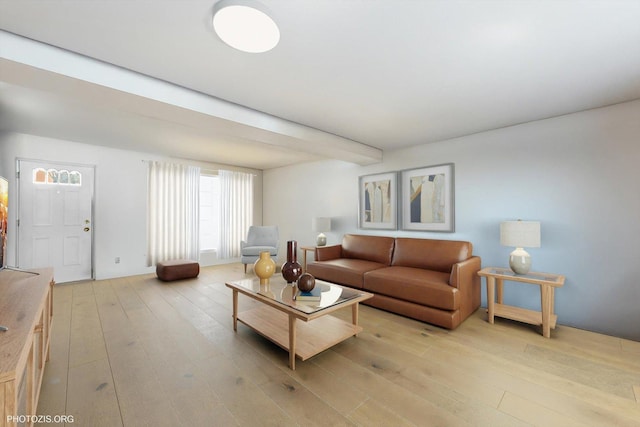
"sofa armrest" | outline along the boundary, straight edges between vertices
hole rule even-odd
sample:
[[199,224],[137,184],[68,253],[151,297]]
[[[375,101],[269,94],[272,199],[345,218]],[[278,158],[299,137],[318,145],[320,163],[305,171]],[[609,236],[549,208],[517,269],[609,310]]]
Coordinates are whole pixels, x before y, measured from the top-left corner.
[[479,276],[477,274],[481,267],[481,259],[477,256],[472,256],[472,257],[464,261],[456,263],[452,267],[450,278],[449,282],[450,286],[460,289],[462,291],[466,284],[474,282]]
[[324,261],[341,258],[342,252],[342,245],[335,245],[331,246],[318,247],[316,248],[315,259],[317,261]]
[[460,305],[461,320],[464,320],[480,307],[481,299],[481,290],[480,277],[477,273],[481,270],[481,260],[479,256],[474,256],[466,260],[453,265],[450,278],[450,285],[458,289],[461,295],[461,307]]

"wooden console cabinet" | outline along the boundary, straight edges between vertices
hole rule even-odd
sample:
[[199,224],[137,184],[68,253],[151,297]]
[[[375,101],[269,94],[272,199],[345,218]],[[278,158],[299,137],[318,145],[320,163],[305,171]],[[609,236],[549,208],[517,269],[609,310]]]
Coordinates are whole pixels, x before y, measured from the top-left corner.
[[0,331],[0,426],[12,427],[18,425],[32,425],[29,415],[35,417],[45,364],[49,357],[50,334],[53,311],[53,268],[33,269],[33,273],[6,269],[0,271],[0,325],[7,327],[7,331]]

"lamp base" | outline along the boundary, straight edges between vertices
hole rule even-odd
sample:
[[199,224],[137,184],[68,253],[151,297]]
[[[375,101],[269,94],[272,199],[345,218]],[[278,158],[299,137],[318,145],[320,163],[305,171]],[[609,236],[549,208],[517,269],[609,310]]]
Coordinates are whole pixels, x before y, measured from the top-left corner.
[[316,245],[319,246],[325,246],[327,242],[326,237],[323,233],[320,233],[317,237]]
[[514,273],[519,274],[526,274],[530,271],[531,265],[531,258],[529,254],[522,248],[517,248],[510,253],[509,263],[510,267]]

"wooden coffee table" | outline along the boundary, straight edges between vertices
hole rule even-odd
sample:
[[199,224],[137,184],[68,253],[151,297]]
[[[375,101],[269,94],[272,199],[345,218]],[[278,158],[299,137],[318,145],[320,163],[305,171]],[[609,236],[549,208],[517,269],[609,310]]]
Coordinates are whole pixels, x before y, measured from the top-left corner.
[[[271,341],[289,352],[289,367],[295,371],[296,356],[303,361],[361,332],[363,328],[358,325],[358,308],[361,301],[371,298],[372,294],[322,281],[316,279],[316,287],[321,287],[322,293],[320,301],[299,301],[293,300],[297,292],[297,287],[289,285],[280,277],[273,276],[268,285],[261,285],[258,278],[229,282],[225,285],[233,290],[233,328],[237,332],[237,322],[241,322]],[[260,303],[258,307],[238,313],[238,294],[242,294]],[[334,311],[351,306],[352,318],[351,323],[330,315]]]

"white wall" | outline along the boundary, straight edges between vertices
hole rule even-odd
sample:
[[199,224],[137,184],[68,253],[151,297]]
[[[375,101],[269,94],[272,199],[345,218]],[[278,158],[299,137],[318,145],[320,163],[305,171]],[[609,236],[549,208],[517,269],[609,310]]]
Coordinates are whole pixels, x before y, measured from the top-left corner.
[[[17,203],[17,194],[15,174],[16,160],[20,158],[55,162],[94,165],[96,172],[94,200],[94,266],[96,279],[100,279],[145,273],[155,271],[146,265],[146,223],[147,165],[143,160],[170,160],[152,154],[129,151],[21,134],[0,134],[0,175],[6,176],[10,182],[11,199],[9,217],[16,219]],[[256,174],[254,193],[254,214],[255,222],[259,224],[262,219],[262,175],[261,171],[197,162],[182,162],[199,166],[204,169],[218,169],[222,167],[233,170],[242,170]],[[8,245],[8,265],[15,265],[16,241],[15,221],[10,219]],[[120,257],[120,264],[115,263],[115,257]]]
[[[301,244],[313,244],[315,235],[311,230],[311,218],[315,216],[331,216],[337,225],[328,235],[329,244],[337,243],[345,232],[386,235],[469,240],[485,266],[506,266],[510,248],[499,246],[499,222],[508,219],[540,220],[542,225],[542,247],[528,250],[533,258],[533,270],[566,274],[566,284],[556,292],[556,309],[560,323],[640,341],[640,246],[637,242],[640,234],[640,100],[603,108],[476,134],[438,143],[419,146],[385,153],[383,164],[363,167],[331,161],[300,165],[264,171],[264,221],[280,226],[282,240],[295,239]],[[455,233],[375,232],[357,229],[358,176],[396,170],[455,162]],[[537,286],[506,283],[505,302],[539,310],[540,297]],[[487,304],[483,281],[483,305]]]

